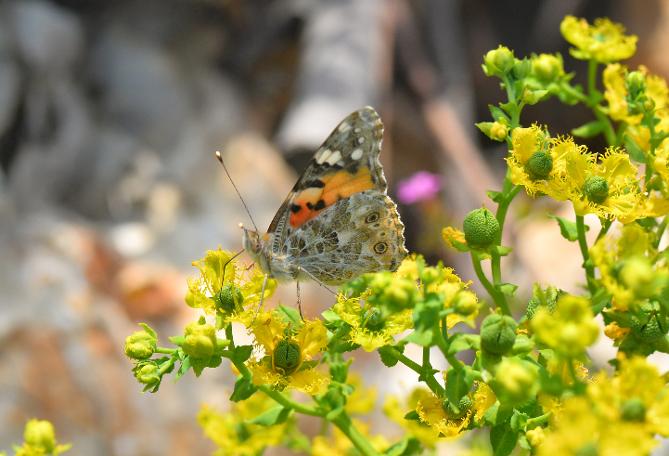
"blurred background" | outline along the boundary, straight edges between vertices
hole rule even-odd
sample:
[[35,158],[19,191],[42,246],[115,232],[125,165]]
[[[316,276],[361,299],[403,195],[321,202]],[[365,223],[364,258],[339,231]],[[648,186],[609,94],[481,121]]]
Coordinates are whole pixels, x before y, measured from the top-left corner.
[[[582,64],[566,56],[568,47],[559,34],[559,23],[566,13],[591,19],[608,15],[639,36],[639,50],[630,65],[644,64],[665,77],[669,75],[669,0],[520,0],[115,0],[1,0],[0,15],[0,449],[20,441],[24,421],[32,416],[54,421],[60,440],[73,443],[72,455],[205,455],[213,450],[194,420],[201,402],[226,410],[233,376],[225,365],[194,380],[190,373],[177,383],[165,381],[158,394],[142,394],[122,350],[124,339],[144,320],[165,336],[176,334],[197,315],[184,305],[185,279],[196,272],[190,263],[213,248],[240,249],[239,221],[249,223],[240,203],[212,153],[219,149],[259,225],[266,226],[313,152],[345,114],[368,104],[379,110],[386,127],[382,158],[392,197],[398,199],[410,249],[453,266],[465,280],[474,278],[466,256],[446,251],[439,235],[442,225],[459,226],[466,212],[489,202],[484,193],[501,185],[506,150],[481,136],[472,123],[488,119],[487,105],[502,99],[497,80],[485,78],[480,67],[484,52],[505,43],[521,57],[533,52],[563,52],[567,71],[585,72]],[[514,203],[506,243],[516,249],[503,270],[527,292],[535,280],[575,291],[582,280],[578,250],[562,241],[554,222],[544,216],[549,210],[570,215],[569,209],[521,197]],[[367,385],[379,386],[379,408],[386,392],[408,392],[415,376],[399,368],[379,370],[377,355],[358,353],[356,363]],[[565,133],[589,118],[587,112],[551,101],[526,110],[525,119],[549,124],[553,133]],[[314,316],[332,303],[332,297],[311,286],[304,295],[305,315]],[[283,285],[272,302],[295,303],[295,286]],[[398,430],[376,414],[371,428],[391,436]]]

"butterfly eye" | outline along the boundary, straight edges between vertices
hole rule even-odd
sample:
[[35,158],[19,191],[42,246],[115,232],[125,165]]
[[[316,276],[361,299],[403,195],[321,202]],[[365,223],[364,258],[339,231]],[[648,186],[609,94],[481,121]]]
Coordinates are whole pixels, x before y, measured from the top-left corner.
[[379,242],[375,244],[373,248],[376,254],[382,254],[386,252],[388,248],[387,244],[384,242]]
[[368,214],[365,219],[365,222],[369,224],[374,223],[379,220],[379,215],[377,212],[373,212],[369,214]]

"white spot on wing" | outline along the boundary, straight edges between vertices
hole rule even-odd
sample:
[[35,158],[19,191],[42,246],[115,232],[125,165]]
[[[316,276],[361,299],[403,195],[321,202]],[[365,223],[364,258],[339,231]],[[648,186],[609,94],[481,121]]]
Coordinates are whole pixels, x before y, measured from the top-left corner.
[[316,162],[319,164],[326,162],[332,153],[329,149],[324,149],[323,151],[316,156]]
[[365,138],[363,137],[359,137],[357,140],[358,144],[363,144],[365,142]]
[[355,160],[359,160],[362,157],[363,153],[362,149],[358,149],[360,148],[356,149],[351,153],[351,159]]
[[351,126],[348,122],[344,122],[338,127],[338,131],[343,133],[349,130],[350,130]]
[[334,151],[327,159],[327,162],[329,165],[333,165],[340,161],[342,157],[341,152],[337,150],[338,151]]
[[362,132],[360,131],[362,131],[360,127],[356,127],[354,130],[355,133],[358,134]]

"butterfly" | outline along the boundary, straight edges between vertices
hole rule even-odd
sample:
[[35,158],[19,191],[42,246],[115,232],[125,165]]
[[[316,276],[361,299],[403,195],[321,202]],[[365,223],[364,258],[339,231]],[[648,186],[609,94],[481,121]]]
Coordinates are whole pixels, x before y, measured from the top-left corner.
[[297,281],[311,279],[326,285],[338,285],[365,273],[386,270],[395,271],[407,253],[404,243],[404,229],[395,204],[387,194],[387,185],[379,158],[383,136],[383,124],[377,112],[371,107],[365,107],[352,113],[342,120],[319,148],[275,215],[265,234],[243,227],[243,247],[266,275],[280,281]]

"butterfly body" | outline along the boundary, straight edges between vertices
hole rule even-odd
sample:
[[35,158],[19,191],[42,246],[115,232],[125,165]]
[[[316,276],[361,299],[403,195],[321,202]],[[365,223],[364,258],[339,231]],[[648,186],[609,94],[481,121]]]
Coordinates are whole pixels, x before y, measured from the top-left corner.
[[244,228],[244,247],[265,273],[280,281],[314,279],[324,284],[337,285],[367,272],[396,269],[407,254],[404,244],[403,227],[394,203],[386,194],[386,182],[379,159],[383,130],[381,120],[373,108],[367,107],[352,113],[343,120],[318,150],[275,216],[267,232],[262,234]]

